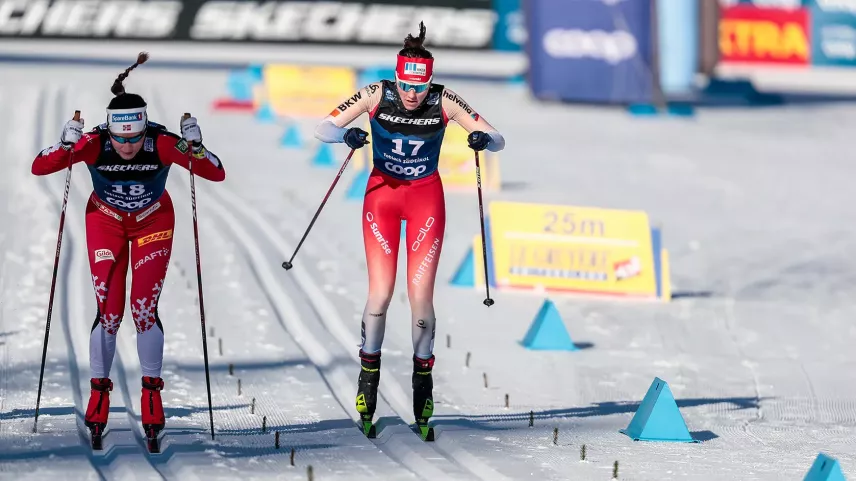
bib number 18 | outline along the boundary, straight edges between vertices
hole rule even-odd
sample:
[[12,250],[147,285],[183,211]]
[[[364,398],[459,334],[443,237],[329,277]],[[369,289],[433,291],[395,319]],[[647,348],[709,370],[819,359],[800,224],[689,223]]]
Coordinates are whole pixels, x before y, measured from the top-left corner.
[[112,185],[113,192],[117,194],[124,195],[138,196],[145,194],[145,186],[141,184],[132,184],[127,187],[130,187],[129,192],[125,192],[124,185]]
[[[403,144],[403,139],[392,139],[392,142],[396,145],[392,152],[398,155],[404,156],[408,155],[402,150]],[[410,155],[411,156],[416,156],[421,146],[426,142],[418,140],[409,140],[408,143],[409,145],[414,146]]]

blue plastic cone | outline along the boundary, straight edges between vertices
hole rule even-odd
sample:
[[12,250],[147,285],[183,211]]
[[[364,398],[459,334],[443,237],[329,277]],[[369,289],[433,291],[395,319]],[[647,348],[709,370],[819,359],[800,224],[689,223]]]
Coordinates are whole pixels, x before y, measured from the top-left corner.
[[256,119],[261,122],[266,123],[272,123],[276,120],[276,116],[269,104],[265,103],[259,107],[259,109],[256,114]]
[[361,170],[354,178],[346,193],[346,199],[351,200],[362,200],[364,196],[368,184],[369,174],[368,170]]
[[619,431],[634,440],[680,442],[697,442],[691,436],[670,389],[667,383],[659,378],[655,378],[630,423],[626,429]]
[[453,285],[461,287],[475,287],[475,276],[474,253],[472,248],[470,248],[467,253],[464,259],[454,274],[450,283]]
[[822,453],[820,453],[815,460],[803,481],[846,481],[840,466],[837,460]]
[[321,167],[327,167],[336,166],[336,161],[332,149],[330,145],[322,142],[319,147],[312,161],[313,165]]
[[288,128],[284,134],[281,139],[281,144],[283,147],[296,148],[301,148],[303,144],[298,125],[292,123]]
[[557,309],[552,301],[547,299],[543,304],[521,343],[524,347],[534,350],[550,350],[575,351],[579,349],[574,345]]

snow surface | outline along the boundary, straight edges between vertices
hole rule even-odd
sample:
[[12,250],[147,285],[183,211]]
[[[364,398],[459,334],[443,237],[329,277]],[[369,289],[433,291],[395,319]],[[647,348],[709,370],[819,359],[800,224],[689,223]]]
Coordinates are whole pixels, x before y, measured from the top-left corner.
[[[694,119],[630,118],[622,110],[536,103],[522,86],[458,82],[452,87],[506,135],[507,149],[502,155],[503,190],[486,198],[645,210],[664,231],[677,299],[668,304],[554,297],[573,338],[589,348],[571,353],[532,352],[518,345],[544,298],[533,294],[493,292],[495,307],[483,307],[483,291],[451,287],[448,282],[479,227],[475,193],[447,193],[448,221],[436,295],[438,316],[435,377],[437,442],[425,444],[410,432],[410,325],[402,275],[389,312],[378,415],[383,429],[377,441],[367,440],[354,425],[359,323],[367,287],[358,202],[344,199],[354,171],[346,171],[289,272],[282,270],[337,171],[313,167],[309,161],[319,143],[310,137],[314,119],[299,122],[307,147],[295,151],[278,146],[286,123],[262,124],[249,115],[211,112],[210,101],[225,94],[225,72],[137,68],[126,85],[149,99],[150,118],[174,128],[185,110],[197,115],[207,143],[225,162],[228,180],[219,185],[197,180],[202,267],[216,439],[210,440],[198,303],[188,173],[173,168],[168,186],[176,205],[177,226],[171,264],[159,308],[166,335],[164,370],[167,424],[163,455],[147,455],[139,422],[139,369],[130,314],[120,332],[106,453],[93,455],[81,419],[88,393],[88,334],[95,311],[84,246],[83,207],[92,182],[80,164],[73,173],[37,435],[32,428],[48,296],[65,173],[37,179],[28,172],[35,153],[57,141],[62,123],[80,108],[88,128],[102,121],[115,68],[0,65],[0,143],[4,170],[0,184],[0,479],[306,479],[309,465],[316,480],[481,479],[608,480],[618,460],[620,480],[801,480],[819,451],[839,459],[847,476],[856,477],[856,356],[853,352],[856,279],[852,142],[856,108],[846,104],[808,104],[752,110],[705,109]],[[621,434],[655,376],[668,381],[697,444],[634,442]],[[581,445],[587,445],[587,461],[578,460]],[[274,448],[275,431],[281,432],[281,449]]]

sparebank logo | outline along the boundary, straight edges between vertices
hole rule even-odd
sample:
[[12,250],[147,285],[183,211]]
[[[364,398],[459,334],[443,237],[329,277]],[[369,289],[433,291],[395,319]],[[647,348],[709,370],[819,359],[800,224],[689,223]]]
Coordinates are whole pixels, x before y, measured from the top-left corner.
[[589,58],[601,60],[613,65],[634,57],[638,50],[638,45],[634,36],[626,31],[615,31],[609,32],[601,30],[593,30],[587,31],[576,29],[563,29],[555,28],[546,32],[542,39],[543,48],[548,55],[555,58]]
[[139,112],[137,113],[113,114],[111,116],[111,122],[135,122],[143,120],[143,114]]

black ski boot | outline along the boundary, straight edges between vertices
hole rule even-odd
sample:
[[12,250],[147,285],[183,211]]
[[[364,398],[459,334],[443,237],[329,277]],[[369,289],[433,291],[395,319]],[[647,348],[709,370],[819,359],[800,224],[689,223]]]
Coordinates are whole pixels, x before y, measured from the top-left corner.
[[412,378],[413,400],[414,414],[420,437],[425,441],[434,441],[434,433],[433,428],[428,425],[429,418],[433,415],[433,384],[432,371],[435,359],[433,355],[428,360],[419,358],[413,355],[414,367]]
[[361,370],[358,382],[358,392],[356,398],[356,407],[361,417],[361,427],[365,435],[369,438],[376,438],[376,428],[372,420],[376,409],[377,401],[377,391],[380,377],[381,357],[381,353],[368,354],[360,350],[359,355],[361,362]]

